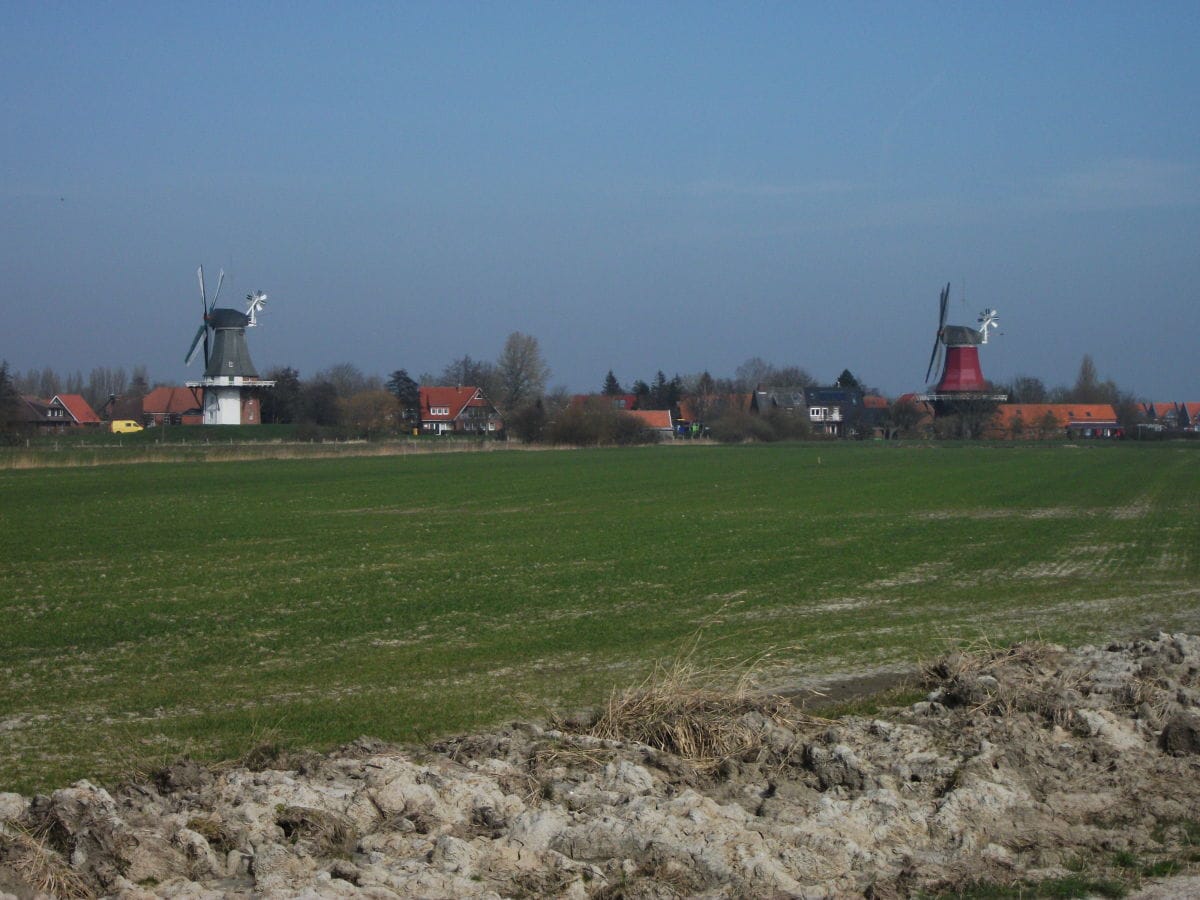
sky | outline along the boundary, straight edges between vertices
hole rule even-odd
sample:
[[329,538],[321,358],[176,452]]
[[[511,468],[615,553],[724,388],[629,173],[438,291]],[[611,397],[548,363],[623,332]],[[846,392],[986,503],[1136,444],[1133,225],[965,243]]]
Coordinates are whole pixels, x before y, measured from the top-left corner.
[[261,288],[271,298],[248,342],[258,370],[290,364],[304,376],[347,360],[369,374],[438,372],[453,358],[495,359],[510,331],[536,336],[557,387],[598,391],[609,368],[626,384],[657,372],[729,376],[750,356],[805,368],[825,382],[847,369],[890,395],[923,388],[942,286],[951,283],[950,323],[973,324],[984,306],[998,309],[1001,326],[980,353],[984,374],[996,382],[1031,374],[1051,385],[1072,383],[1086,352],[1102,376],[1149,400],[1200,399],[1200,3],[471,3],[6,3],[0,11],[0,352],[16,371],[146,365],[154,382],[198,379],[202,366],[182,364],[201,314],[195,268],[228,272],[221,305]]

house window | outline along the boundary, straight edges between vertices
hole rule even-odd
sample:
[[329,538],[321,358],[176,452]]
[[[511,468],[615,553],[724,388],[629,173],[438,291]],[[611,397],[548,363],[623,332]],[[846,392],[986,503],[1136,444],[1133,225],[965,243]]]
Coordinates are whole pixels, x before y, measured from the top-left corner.
[[444,416],[449,414],[449,407],[431,407],[430,411],[431,415],[439,416],[438,415]]

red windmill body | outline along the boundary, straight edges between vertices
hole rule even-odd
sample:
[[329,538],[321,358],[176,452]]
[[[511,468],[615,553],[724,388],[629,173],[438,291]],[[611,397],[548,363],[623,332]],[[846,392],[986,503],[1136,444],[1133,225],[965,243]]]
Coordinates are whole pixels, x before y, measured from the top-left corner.
[[979,317],[980,328],[976,329],[966,326],[946,324],[950,287],[948,283],[940,295],[939,324],[926,376],[927,382],[935,367],[940,354],[943,358],[941,374],[930,398],[943,399],[981,395],[990,393],[990,388],[983,376],[979,360],[979,346],[987,343],[989,329],[998,326],[998,315],[994,309],[986,309]]

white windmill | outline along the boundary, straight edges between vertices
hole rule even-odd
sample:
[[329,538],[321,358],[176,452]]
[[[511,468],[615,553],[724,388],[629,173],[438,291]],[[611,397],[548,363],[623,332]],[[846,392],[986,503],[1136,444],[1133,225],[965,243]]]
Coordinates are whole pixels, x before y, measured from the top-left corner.
[[245,328],[257,326],[257,315],[268,299],[265,293],[257,291],[247,295],[247,310],[244,314],[237,309],[216,307],[225,272],[221,271],[212,304],[207,299],[202,265],[197,271],[202,300],[202,322],[186,355],[185,364],[189,366],[202,344],[204,353],[205,368],[203,381],[186,383],[189,388],[203,388],[203,421],[205,425],[260,424],[260,404],[257,390],[274,386],[274,382],[261,380],[251,360],[245,338]]

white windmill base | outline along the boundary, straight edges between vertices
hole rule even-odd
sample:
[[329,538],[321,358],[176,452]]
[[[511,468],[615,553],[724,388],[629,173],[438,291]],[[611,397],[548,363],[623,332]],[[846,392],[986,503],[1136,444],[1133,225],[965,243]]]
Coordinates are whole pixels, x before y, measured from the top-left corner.
[[260,425],[260,405],[258,393],[254,388],[267,388],[275,386],[273,381],[245,381],[240,378],[207,378],[202,382],[188,382],[188,387],[203,387],[203,425]]
[[207,387],[204,393],[204,404],[203,421],[205,425],[242,425],[242,393],[240,388],[218,387]]

